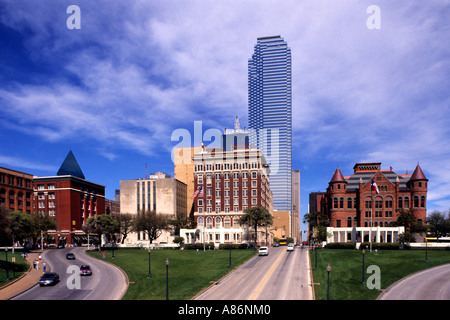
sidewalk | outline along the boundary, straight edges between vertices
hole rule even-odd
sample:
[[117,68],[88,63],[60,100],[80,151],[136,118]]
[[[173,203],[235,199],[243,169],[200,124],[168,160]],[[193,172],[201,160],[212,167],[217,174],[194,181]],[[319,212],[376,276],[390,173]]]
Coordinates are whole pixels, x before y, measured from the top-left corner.
[[[8,284],[4,286],[0,287],[0,300],[7,300],[29,289],[37,284],[40,278],[43,274],[43,264],[44,260],[41,259],[39,266],[39,270],[33,268],[32,263],[36,258],[36,261],[43,252],[42,250],[38,250],[30,252],[27,259],[26,259],[30,266],[29,270],[20,277],[16,279]],[[47,272],[50,271],[49,265],[47,262]]]

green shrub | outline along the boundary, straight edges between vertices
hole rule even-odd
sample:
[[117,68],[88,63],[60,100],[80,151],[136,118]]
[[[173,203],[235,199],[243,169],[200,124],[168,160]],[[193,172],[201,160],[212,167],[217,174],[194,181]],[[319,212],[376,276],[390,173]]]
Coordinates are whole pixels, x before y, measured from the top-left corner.
[[335,242],[331,243],[328,243],[326,246],[327,249],[355,249],[356,245],[355,243],[349,242]]

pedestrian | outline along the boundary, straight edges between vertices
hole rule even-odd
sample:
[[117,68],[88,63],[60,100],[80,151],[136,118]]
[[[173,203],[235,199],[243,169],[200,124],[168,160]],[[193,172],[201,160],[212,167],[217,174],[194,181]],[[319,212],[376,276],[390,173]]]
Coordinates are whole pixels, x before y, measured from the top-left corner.
[[103,251],[102,254],[103,255],[103,259],[105,259],[105,251]]
[[36,269],[39,270],[39,260],[36,260]]
[[33,260],[33,269],[36,269],[36,260]]
[[46,273],[46,262],[43,262],[43,272]]

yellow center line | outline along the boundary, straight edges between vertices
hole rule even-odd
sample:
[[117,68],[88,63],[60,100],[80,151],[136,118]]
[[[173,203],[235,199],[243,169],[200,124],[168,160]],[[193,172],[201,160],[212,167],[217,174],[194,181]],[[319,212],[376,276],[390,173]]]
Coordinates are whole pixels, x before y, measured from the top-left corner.
[[281,260],[281,259],[284,255],[286,252],[286,247],[283,252],[272,267],[267,274],[256,290],[251,297],[250,300],[255,300],[262,288],[268,280],[270,277],[272,273]]

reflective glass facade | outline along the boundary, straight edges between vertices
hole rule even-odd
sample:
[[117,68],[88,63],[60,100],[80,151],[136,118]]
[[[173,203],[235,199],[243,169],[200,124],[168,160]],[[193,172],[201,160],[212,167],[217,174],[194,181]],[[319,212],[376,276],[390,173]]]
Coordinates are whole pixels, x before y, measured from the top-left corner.
[[273,193],[273,208],[277,210],[291,211],[292,205],[291,193],[292,151],[292,117],[291,52],[286,42],[279,36],[258,38],[251,58],[248,63],[248,116],[249,122],[250,144],[256,146],[263,151],[270,166],[270,187]]

